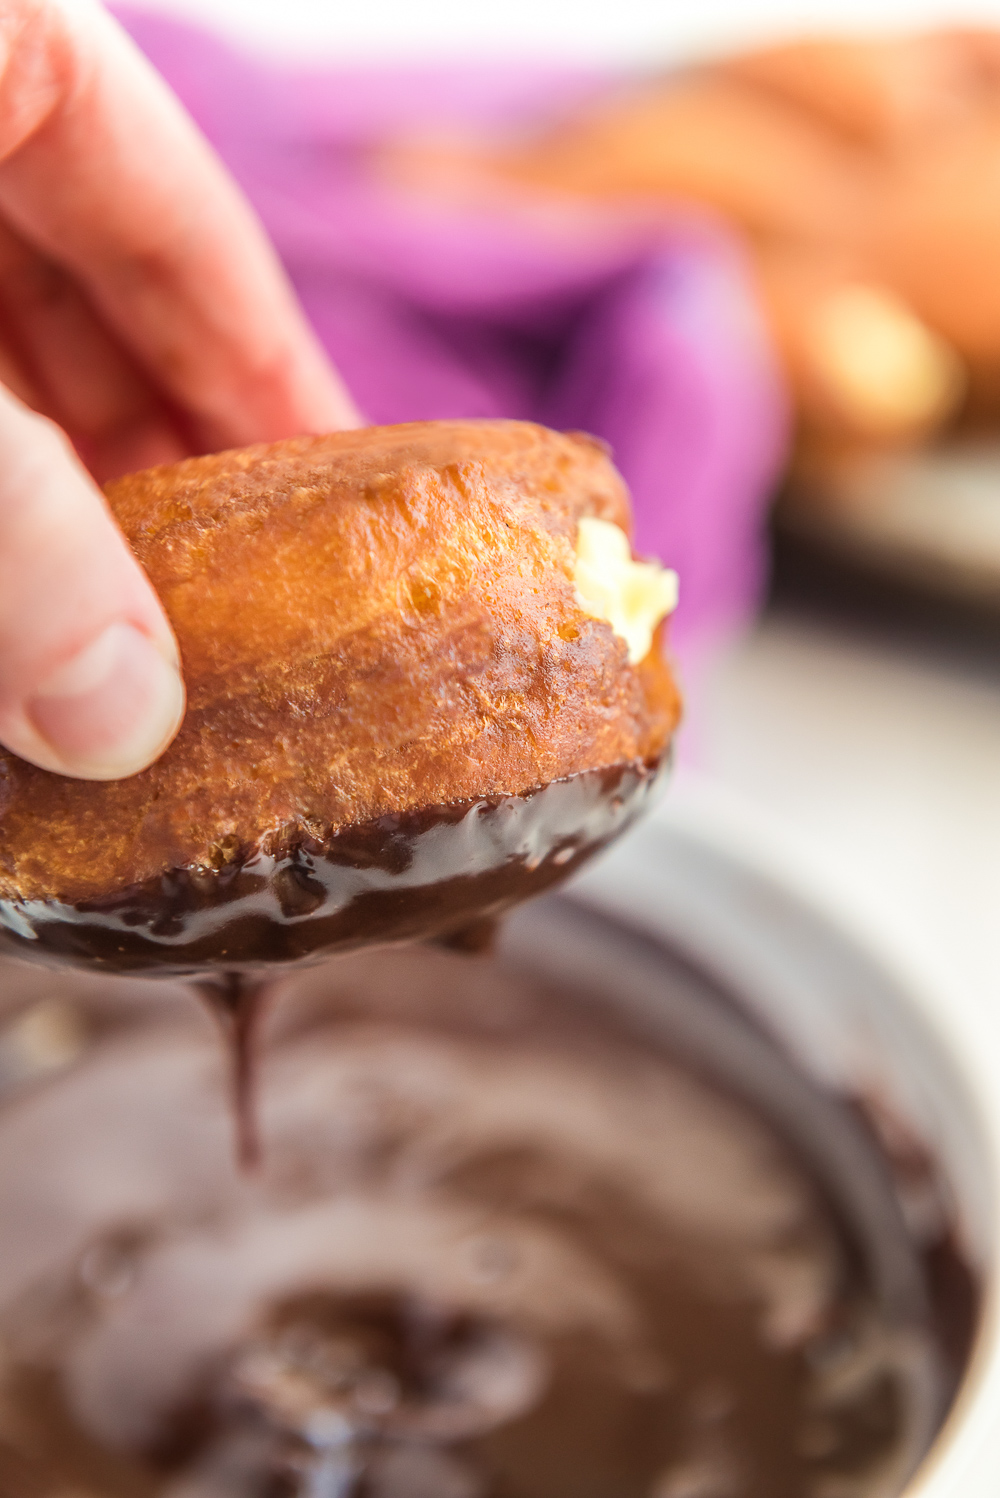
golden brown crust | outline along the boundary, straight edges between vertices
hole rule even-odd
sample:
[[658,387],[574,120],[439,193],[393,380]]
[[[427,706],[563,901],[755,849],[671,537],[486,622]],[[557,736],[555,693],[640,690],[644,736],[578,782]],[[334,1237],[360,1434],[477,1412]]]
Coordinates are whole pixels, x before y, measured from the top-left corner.
[[595,440],[517,422],[441,422],[366,429],[204,457],[122,479],[108,488],[109,502],[165,604],[180,643],[189,694],[188,716],[175,743],[153,767],[125,781],[97,784],[64,779],[0,753],[0,898],[88,900],[182,867],[214,867],[260,843],[269,849],[389,813],[485,795],[514,794],[581,770],[659,756],[680,714],[676,690],[656,649],[635,669],[609,626],[584,614],[575,601],[572,568],[577,519],[588,513],[628,526],[628,495],[602,448]]

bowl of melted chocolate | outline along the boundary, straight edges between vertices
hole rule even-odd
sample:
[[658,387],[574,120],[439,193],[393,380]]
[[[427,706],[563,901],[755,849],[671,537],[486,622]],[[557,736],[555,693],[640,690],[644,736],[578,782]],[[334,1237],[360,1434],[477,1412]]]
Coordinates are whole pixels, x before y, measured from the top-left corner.
[[[993,1490],[969,1465],[961,1487],[940,1486],[984,1331],[994,1167],[960,1073],[895,983],[820,915],[683,823],[663,819],[634,833],[566,895],[551,894],[507,917],[490,954],[416,944],[348,954],[282,978],[259,1019],[254,1100],[262,1149],[254,1171],[237,1168],[220,1046],[210,1018],[181,982],[47,970],[7,959],[0,981],[0,1491],[13,1497],[68,1493],[143,1498],[877,1498]],[[856,1046],[863,1013],[867,1060]]]

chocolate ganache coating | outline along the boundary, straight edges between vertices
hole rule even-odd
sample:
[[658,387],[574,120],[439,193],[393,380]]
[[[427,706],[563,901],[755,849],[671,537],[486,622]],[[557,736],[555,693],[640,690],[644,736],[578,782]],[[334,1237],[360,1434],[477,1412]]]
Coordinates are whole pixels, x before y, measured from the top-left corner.
[[64,779],[0,752],[0,931],[23,955],[178,972],[287,963],[316,951],[441,934],[525,898],[564,876],[640,814],[661,779],[679,712],[679,697],[657,642],[637,663],[609,623],[587,611],[574,584],[574,548],[580,520],[587,516],[629,529],[628,494],[602,446],[591,438],[505,421],[420,423],[303,438],[201,458],[127,477],[108,487],[108,502],[166,606],[180,646],[190,701],[179,737],[154,766],[124,781],[97,783]]
[[[903,1492],[950,1405],[975,1325],[976,1285],[949,1241],[948,1191],[929,1162],[904,1188],[920,1210],[906,1217],[876,1140],[852,1109],[804,1080],[774,1041],[745,1046],[749,1024],[704,976],[591,910],[555,900],[542,913],[511,917],[492,957],[418,947],[359,952],[288,975],[260,1033],[259,1103],[268,1145],[253,1175],[234,1171],[215,1036],[181,985],[19,969],[0,992],[0,1093],[0,1493],[24,1498],[565,1498],[886,1498]],[[628,997],[655,983],[657,1007],[643,1012]],[[950,1284],[965,1289],[971,1320],[958,1310]],[[796,1121],[776,1098],[795,1097]]]

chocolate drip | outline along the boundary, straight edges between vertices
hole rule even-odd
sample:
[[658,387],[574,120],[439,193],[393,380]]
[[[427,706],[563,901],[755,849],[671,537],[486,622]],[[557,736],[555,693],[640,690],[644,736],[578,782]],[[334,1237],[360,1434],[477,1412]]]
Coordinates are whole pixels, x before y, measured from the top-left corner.
[[260,1164],[262,1155],[257,1103],[257,1034],[262,1011],[268,995],[268,986],[235,971],[193,981],[192,986],[200,993],[222,1026],[230,1063],[232,1107],[235,1130],[237,1162],[242,1170],[250,1172]]
[[219,869],[177,868],[146,884],[74,905],[53,900],[0,901],[0,938],[20,955],[118,971],[156,970],[164,974],[233,973],[286,965],[321,954],[398,941],[447,938],[559,882],[640,816],[665,780],[667,757],[653,765],[627,764],[582,772],[518,796],[492,797],[425,808],[343,828],[324,841],[303,836],[279,854],[251,848]]

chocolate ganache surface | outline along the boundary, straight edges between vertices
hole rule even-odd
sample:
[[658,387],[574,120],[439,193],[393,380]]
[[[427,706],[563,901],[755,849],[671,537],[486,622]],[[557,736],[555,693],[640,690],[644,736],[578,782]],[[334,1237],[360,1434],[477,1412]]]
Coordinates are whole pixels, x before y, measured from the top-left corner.
[[[970,1284],[928,1180],[914,1229],[901,1216],[889,1170],[850,1108],[813,1091],[776,1052],[760,1106],[724,1078],[735,1023],[708,990],[692,996],[716,1037],[697,1061],[617,1005],[616,992],[641,982],[648,953],[612,939],[590,911],[566,921],[552,901],[528,922],[515,915],[496,958],[412,946],[349,955],[288,977],[260,1032],[260,1107],[266,1150],[254,1175],[234,1170],[214,1035],[183,985],[10,967],[0,987],[12,1014],[0,1031],[0,1493],[21,1498],[68,1492],[132,1498],[896,1498],[948,1410],[969,1338],[968,1315],[939,1304],[928,1260],[949,1255],[955,1284]],[[692,992],[692,976],[663,957],[657,966],[662,1015]],[[787,1085],[797,1122],[777,1125],[766,1103]],[[560,954],[571,949],[588,982],[559,983]]]

